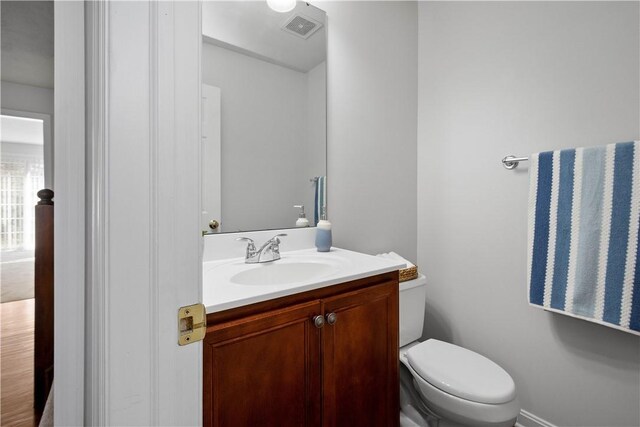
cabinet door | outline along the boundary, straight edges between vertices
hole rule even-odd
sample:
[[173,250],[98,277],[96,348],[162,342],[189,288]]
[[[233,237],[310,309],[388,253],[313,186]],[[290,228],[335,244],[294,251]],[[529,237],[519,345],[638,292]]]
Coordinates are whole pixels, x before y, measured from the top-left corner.
[[[323,426],[365,427],[380,426],[386,427],[399,425],[398,340],[398,281],[394,281],[323,300],[323,311],[327,321],[323,329]],[[330,316],[335,313],[335,323],[332,324]]]
[[203,423],[207,426],[234,427],[277,426],[319,426],[321,421],[320,330],[314,326],[313,317],[322,313],[319,300],[208,327],[204,344],[204,414]]

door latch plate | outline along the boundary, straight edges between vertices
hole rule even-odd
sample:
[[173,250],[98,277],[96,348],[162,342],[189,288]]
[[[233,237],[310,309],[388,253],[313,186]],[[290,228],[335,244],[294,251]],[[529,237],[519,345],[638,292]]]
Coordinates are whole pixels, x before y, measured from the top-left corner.
[[206,333],[206,307],[202,304],[196,304],[179,308],[178,316],[179,336],[178,344],[182,346],[203,340]]

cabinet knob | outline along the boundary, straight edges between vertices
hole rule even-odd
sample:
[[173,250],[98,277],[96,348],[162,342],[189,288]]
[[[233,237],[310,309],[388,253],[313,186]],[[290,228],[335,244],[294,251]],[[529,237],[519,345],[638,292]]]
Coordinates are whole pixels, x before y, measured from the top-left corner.
[[322,328],[324,324],[324,320],[323,316],[320,315],[316,315],[313,319],[314,325],[318,328]]
[[335,324],[337,320],[337,316],[336,313],[333,312],[326,315],[326,320],[329,325],[333,325]]

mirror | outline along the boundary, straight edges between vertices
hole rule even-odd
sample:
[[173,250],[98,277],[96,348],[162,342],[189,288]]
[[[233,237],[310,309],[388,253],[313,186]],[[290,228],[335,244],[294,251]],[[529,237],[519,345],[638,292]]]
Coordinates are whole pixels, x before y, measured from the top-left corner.
[[[230,232],[288,228],[295,227],[300,211],[293,205],[303,205],[310,226],[314,226],[316,210],[319,216],[325,199],[326,176],[326,16],[323,11],[304,2],[296,2],[295,9],[285,13],[275,12],[263,1],[225,1],[203,2],[202,88],[203,98],[203,114],[202,181],[203,197],[202,230],[208,232]],[[214,219],[220,225],[213,231],[209,224]]]

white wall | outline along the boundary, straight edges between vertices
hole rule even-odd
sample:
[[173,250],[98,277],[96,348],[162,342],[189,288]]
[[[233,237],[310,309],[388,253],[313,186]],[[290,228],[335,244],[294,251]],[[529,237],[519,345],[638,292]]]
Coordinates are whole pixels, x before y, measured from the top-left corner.
[[39,144],[17,143],[2,141],[0,141],[0,151],[2,154],[3,158],[7,158],[29,159],[33,158],[37,159],[41,159],[43,154],[43,147]]
[[417,3],[411,2],[354,1],[350,2],[322,1],[315,4],[328,13],[328,191],[329,218],[333,225],[334,245],[373,254],[393,250],[413,261],[416,259],[416,182],[417,38]]
[[0,5],[1,24],[0,28],[1,50],[1,72],[3,80],[26,85],[49,88],[53,88],[54,82],[54,5],[52,1],[2,1]]
[[504,170],[499,161],[508,154],[523,155],[539,151],[631,140],[640,137],[639,60],[639,3],[551,2],[424,2],[419,5],[418,219],[418,263],[428,279],[428,302],[425,335],[445,339],[487,355],[513,374],[524,409],[559,426],[640,426],[640,338],[612,329],[529,307],[526,298],[527,163],[512,171]]
[[1,81],[1,98],[2,108],[53,115],[54,109],[54,94],[52,89],[13,83],[14,82]]
[[[222,160],[222,230],[229,231],[293,227],[297,218],[297,211],[293,206],[313,199],[313,190],[309,182],[309,173],[300,159],[307,157],[307,74],[276,65],[207,43],[203,43],[202,69],[203,83],[221,88]],[[311,204],[307,210],[313,213]]]

